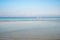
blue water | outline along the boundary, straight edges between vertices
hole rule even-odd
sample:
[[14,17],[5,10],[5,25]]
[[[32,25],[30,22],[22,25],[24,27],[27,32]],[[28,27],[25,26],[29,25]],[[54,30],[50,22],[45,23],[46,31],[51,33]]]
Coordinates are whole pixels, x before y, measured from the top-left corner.
[[[5,21],[7,22],[3,21],[0,21],[0,40],[60,40],[60,21],[59,22],[58,20],[60,20],[60,19],[60,18],[44,18],[30,17],[0,17],[0,20],[12,20],[14,21]],[[17,21],[15,22],[14,20],[48,20],[46,21]],[[49,20],[57,20],[57,21],[47,21]]]
[[[48,39],[51,40],[49,39],[54,40],[58,40],[59,39],[60,40],[60,18],[58,16],[57,18],[53,17],[40,17],[42,18],[34,17],[0,17],[0,20],[14,20],[9,22],[10,21],[6,22],[3,22],[5,21],[0,22],[0,40],[15,40],[13,39],[20,40],[41,40],[39,39],[46,40]],[[47,21],[22,21],[12,22],[15,20],[47,20]],[[48,20],[53,20],[53,21],[49,21]],[[55,22],[54,20],[58,20],[56,21]]]
[[59,17],[55,18],[51,17],[52,18],[48,17],[43,17],[39,18],[35,17],[0,17],[0,20],[60,20],[60,18]]

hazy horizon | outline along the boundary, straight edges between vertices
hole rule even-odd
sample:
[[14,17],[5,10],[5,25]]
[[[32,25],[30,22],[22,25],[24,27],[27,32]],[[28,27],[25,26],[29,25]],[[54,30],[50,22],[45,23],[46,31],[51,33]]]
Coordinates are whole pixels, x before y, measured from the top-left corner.
[[60,17],[60,0],[0,0],[0,17]]

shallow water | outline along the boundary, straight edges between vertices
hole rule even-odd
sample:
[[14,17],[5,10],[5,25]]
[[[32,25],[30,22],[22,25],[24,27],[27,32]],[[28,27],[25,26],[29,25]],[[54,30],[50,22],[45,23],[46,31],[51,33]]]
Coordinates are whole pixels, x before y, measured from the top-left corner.
[[15,21],[17,22],[13,21],[15,22],[11,21],[7,21],[9,22],[0,22],[0,40],[60,40],[60,21]]
[[0,17],[0,20],[60,20],[60,17]]

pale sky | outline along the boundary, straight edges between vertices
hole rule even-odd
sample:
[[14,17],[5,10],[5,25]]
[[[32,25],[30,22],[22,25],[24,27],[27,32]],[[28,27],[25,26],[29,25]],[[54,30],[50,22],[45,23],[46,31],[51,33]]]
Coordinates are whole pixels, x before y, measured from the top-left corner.
[[60,17],[60,0],[0,0],[0,17]]

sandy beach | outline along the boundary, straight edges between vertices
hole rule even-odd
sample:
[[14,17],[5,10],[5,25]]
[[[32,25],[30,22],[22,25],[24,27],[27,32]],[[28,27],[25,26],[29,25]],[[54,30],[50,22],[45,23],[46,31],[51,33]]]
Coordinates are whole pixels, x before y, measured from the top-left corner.
[[0,21],[0,40],[60,40],[60,21]]

